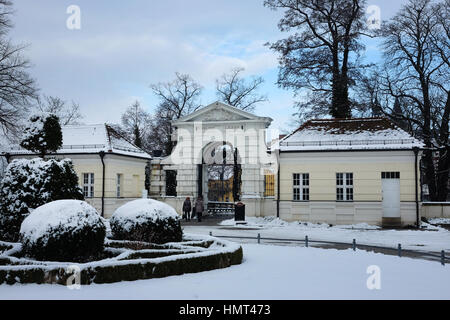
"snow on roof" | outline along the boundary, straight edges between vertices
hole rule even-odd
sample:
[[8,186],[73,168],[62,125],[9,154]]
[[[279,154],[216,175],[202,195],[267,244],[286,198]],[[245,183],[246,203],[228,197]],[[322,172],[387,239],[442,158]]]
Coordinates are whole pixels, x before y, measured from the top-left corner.
[[[63,141],[63,145],[61,149],[56,152],[59,154],[90,153],[98,153],[102,151],[121,155],[151,159],[151,156],[141,149],[130,142],[110,126],[105,124],[98,124],[96,125],[80,125],[66,126],[62,127]],[[20,148],[10,151],[11,155],[18,154],[31,154],[33,153]]]
[[334,119],[312,120],[308,121],[295,131],[280,141],[280,151],[301,151],[344,150],[382,150],[403,149],[407,150],[416,147],[424,147],[423,143],[413,137],[386,118],[365,118],[363,119]]

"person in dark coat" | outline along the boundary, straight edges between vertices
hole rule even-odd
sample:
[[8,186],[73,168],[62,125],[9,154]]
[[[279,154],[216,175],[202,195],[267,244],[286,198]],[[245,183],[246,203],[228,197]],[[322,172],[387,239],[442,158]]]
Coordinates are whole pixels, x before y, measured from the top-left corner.
[[189,197],[187,197],[183,204],[183,216],[186,221],[190,221],[191,219],[191,215],[192,205]]
[[203,196],[199,196],[196,201],[195,206],[195,211],[198,218],[198,222],[201,222],[202,220],[202,215],[204,211],[204,209]]

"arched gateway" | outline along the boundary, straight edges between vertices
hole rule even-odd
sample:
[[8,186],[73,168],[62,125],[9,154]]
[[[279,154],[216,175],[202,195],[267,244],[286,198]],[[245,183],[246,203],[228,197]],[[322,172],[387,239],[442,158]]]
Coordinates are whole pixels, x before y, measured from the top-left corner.
[[152,173],[150,195],[170,204],[180,213],[184,199],[190,197],[194,199],[201,194],[207,203],[210,213],[231,210],[235,201],[243,201],[246,205],[246,214],[250,216],[275,215],[275,202],[272,194],[268,194],[266,188],[266,175],[275,173],[277,166],[276,155],[268,153],[266,141],[266,130],[273,120],[266,117],[260,117],[219,102],[214,103],[172,123],[174,133],[172,140],[177,143],[172,154],[165,158],[153,158],[152,163]]

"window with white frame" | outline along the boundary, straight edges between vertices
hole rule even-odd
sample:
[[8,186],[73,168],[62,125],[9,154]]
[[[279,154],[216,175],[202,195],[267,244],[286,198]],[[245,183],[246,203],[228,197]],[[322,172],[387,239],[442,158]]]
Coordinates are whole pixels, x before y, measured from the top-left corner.
[[94,173],[84,173],[83,176],[83,186],[84,196],[87,198],[93,198],[94,196]]
[[353,201],[354,199],[353,173],[338,173],[336,174],[337,196],[337,201]]
[[309,179],[309,174],[293,174],[293,200],[296,201],[308,201],[310,200]]
[[116,195],[119,199],[121,197],[122,191],[122,182],[123,178],[122,174],[117,174],[116,189]]

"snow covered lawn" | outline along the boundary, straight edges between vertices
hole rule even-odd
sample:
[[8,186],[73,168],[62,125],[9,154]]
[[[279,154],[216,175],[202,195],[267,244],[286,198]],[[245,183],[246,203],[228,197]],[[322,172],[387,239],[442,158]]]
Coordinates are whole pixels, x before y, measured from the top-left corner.
[[354,238],[358,244],[376,245],[396,248],[400,242],[404,249],[439,252],[443,250],[450,254],[450,231],[442,228],[424,224],[429,230],[380,230],[376,227],[364,224],[351,226],[337,226],[331,227],[325,224],[303,224],[296,222],[288,223],[279,219],[271,217],[263,218],[252,218],[247,217],[248,225],[237,227],[235,225],[234,220],[224,220],[220,226],[185,226],[184,229],[187,233],[208,234],[212,231],[214,236],[247,236],[256,237],[259,232],[263,238],[264,237],[287,239],[304,239],[306,235],[311,240],[342,242],[351,244]]
[[[342,251],[310,248],[273,246],[248,244],[243,246],[245,259],[243,264],[226,269],[166,278],[113,284],[84,286],[79,290],[70,290],[63,286],[51,285],[0,285],[0,299],[176,299],[252,299],[256,300],[267,299],[444,299],[450,299],[450,266],[443,267],[439,263],[377,254],[360,251],[354,252],[350,250]],[[368,290],[367,285],[367,268],[373,265],[379,266],[381,273],[381,290]]]

